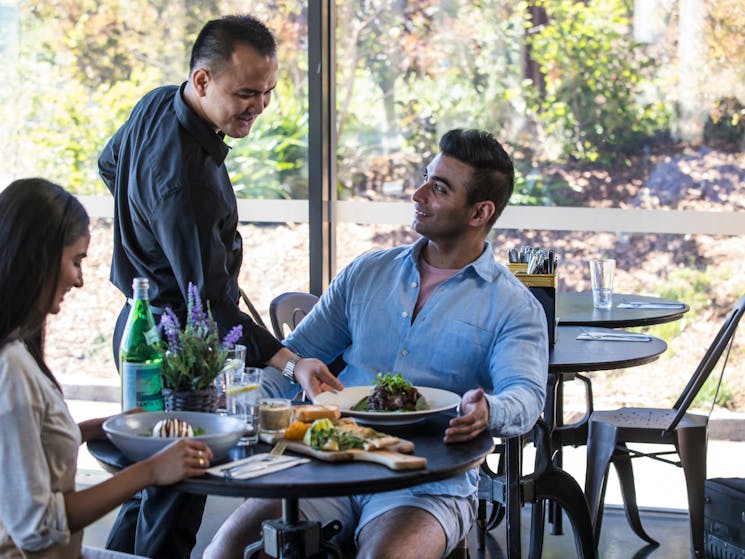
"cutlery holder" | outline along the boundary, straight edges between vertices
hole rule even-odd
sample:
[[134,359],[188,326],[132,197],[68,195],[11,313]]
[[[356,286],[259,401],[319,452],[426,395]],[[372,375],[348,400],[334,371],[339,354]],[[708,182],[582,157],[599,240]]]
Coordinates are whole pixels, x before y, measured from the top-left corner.
[[549,345],[554,345],[556,341],[557,330],[556,327],[556,294],[557,278],[556,274],[528,274],[524,272],[528,264],[517,263],[508,265],[509,269],[514,273],[516,278],[520,280],[529,290],[542,306],[545,312],[547,324]]

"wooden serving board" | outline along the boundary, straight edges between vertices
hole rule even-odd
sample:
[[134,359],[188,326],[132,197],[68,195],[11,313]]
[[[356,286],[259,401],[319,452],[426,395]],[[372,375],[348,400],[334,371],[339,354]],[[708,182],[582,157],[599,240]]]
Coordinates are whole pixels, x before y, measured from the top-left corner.
[[[301,441],[286,441],[288,450],[324,461],[334,462],[339,461],[360,461],[377,463],[385,466],[393,470],[421,469],[426,467],[427,463],[426,458],[404,453],[413,451],[414,445],[411,441],[400,439],[398,443],[384,449],[376,450],[351,449],[343,451],[322,451],[308,446]],[[277,442],[281,438],[273,435],[260,434],[261,440],[270,444]]]

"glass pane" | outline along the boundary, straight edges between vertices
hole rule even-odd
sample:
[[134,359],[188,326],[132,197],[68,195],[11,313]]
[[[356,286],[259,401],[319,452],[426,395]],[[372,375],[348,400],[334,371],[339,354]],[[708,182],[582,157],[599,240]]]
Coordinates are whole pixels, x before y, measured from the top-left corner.
[[188,75],[189,54],[195,36],[207,20],[231,13],[251,13],[263,20],[278,38],[279,80],[272,102],[255,126],[249,138],[242,140],[227,139],[233,148],[226,162],[239,198],[307,198],[307,19],[303,3],[295,1],[273,2],[238,2],[233,0],[187,3],[110,0],[92,3],[79,0],[60,6],[37,0],[0,8],[0,29],[5,40],[0,46],[12,68],[11,79],[1,85],[6,95],[1,111],[3,172],[9,177],[40,175],[67,186],[76,193],[107,194],[98,176],[96,162],[100,151],[144,93],[161,85],[182,83]]
[[732,211],[743,208],[742,196],[736,193],[745,176],[743,149],[745,142],[745,49],[742,42],[745,7],[735,0],[673,2],[668,0],[602,1],[548,0],[528,3],[466,0],[399,2],[381,0],[376,2],[338,2],[337,83],[340,199],[388,200],[408,199],[441,134],[452,127],[477,127],[494,131],[512,154],[518,171],[512,204],[531,205]]

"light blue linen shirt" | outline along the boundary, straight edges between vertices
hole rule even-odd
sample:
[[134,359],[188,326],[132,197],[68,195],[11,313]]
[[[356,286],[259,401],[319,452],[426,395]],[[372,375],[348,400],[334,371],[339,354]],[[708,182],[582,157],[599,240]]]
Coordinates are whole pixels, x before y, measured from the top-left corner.
[[[365,254],[357,258],[338,274],[311,312],[283,342],[299,355],[318,358],[328,363],[341,352],[347,366],[338,376],[345,386],[372,385],[379,372],[399,373],[415,385],[439,388],[462,394],[478,386],[486,391],[489,407],[488,431],[496,437],[526,433],[539,417],[544,405],[548,363],[548,344],[545,314],[541,306],[525,287],[503,266],[494,261],[491,245],[487,242],[481,256],[437,287],[412,322],[411,317],[420,291],[420,276],[417,265],[421,250],[427,241],[423,238],[414,244]],[[475,493],[479,472],[475,470],[466,475],[419,486],[421,493],[459,495]],[[281,382],[273,369],[266,380],[278,388]]]

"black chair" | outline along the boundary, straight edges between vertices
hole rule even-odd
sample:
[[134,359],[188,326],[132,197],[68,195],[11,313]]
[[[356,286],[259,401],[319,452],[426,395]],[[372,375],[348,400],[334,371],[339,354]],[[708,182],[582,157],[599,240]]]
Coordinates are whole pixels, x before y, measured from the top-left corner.
[[[585,492],[593,521],[595,545],[599,540],[609,464],[613,463],[619,477],[627,519],[634,532],[642,539],[653,545],[659,544],[645,532],[641,524],[636,499],[631,459],[645,456],[683,468],[686,482],[693,548],[697,557],[704,557],[704,483],[706,474],[707,431],[708,417],[687,412],[688,408],[726,350],[722,366],[723,373],[736,329],[745,309],[745,295],[743,295],[729,314],[673,408],[634,408],[626,407],[610,411],[596,411],[591,415],[587,447],[587,468]],[[673,450],[649,453],[638,452],[627,447],[627,443],[665,444],[674,446]],[[678,453],[679,461],[669,460],[661,456]]]

